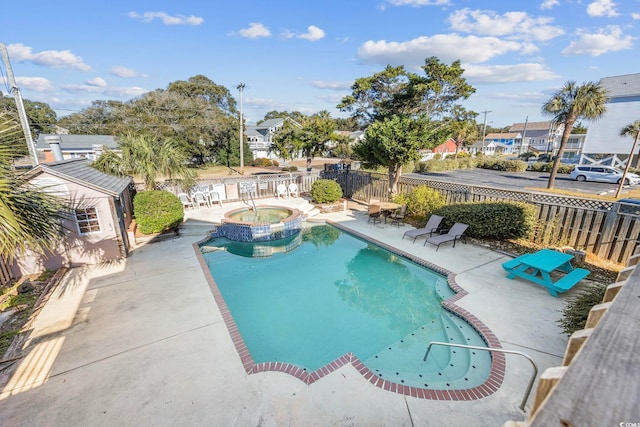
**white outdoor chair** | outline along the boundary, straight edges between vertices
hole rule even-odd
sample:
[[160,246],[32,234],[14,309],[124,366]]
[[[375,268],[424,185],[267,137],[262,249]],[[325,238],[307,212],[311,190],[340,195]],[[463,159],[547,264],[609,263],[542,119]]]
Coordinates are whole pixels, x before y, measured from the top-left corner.
[[299,191],[298,187],[296,183],[290,183],[288,187],[288,190],[289,196],[294,197],[298,197],[299,195]]
[[183,208],[192,208],[194,207],[193,203],[191,199],[187,193],[180,193],[176,195],[181,201],[183,205]]
[[218,192],[212,191],[208,193],[208,197],[210,206],[212,206],[216,203],[218,203],[221,208],[222,206],[222,201]]
[[276,194],[277,198],[284,197],[282,198],[287,198],[288,196],[287,189],[285,185],[286,184],[278,184],[276,188]]
[[208,199],[203,192],[199,191],[198,191],[193,194],[193,202],[195,206],[199,208],[203,205],[207,207],[211,207],[210,206]]

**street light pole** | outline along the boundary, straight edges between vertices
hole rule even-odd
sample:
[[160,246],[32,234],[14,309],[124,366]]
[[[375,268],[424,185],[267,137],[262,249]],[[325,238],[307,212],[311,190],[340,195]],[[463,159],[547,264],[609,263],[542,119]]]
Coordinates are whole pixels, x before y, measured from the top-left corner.
[[240,152],[240,174],[244,176],[244,168],[243,139],[243,112],[242,114],[243,97],[242,97],[245,84],[241,83],[236,87],[239,91],[240,95],[239,121],[239,130]]
[[484,156],[485,144],[486,128],[487,118],[487,114],[493,111],[489,110],[485,110],[485,111],[480,112],[484,114],[483,128],[482,141],[482,153]]

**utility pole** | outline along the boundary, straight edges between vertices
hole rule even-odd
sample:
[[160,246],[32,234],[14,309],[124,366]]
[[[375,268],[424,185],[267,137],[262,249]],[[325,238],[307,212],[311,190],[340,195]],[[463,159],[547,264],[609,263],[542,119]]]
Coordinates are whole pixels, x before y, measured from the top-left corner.
[[528,120],[528,116],[526,116],[522,138],[522,140],[518,154],[522,154],[525,142],[527,128]]
[[0,42],[0,52],[2,55],[7,71],[8,81],[11,87],[11,90],[15,99],[18,113],[27,145],[32,161],[32,166],[34,167],[38,165],[38,160],[27,117],[20,91],[16,83],[11,66],[5,44]]
[[243,100],[243,90],[245,86],[244,82],[237,85],[237,90],[238,88],[240,94],[239,125],[240,149],[240,174],[244,176],[244,166],[243,143],[243,114],[242,110]]
[[483,128],[482,141],[482,153],[484,156],[485,146],[486,126],[487,120],[487,114],[493,112],[490,110],[485,110],[485,111],[480,112],[484,114]]

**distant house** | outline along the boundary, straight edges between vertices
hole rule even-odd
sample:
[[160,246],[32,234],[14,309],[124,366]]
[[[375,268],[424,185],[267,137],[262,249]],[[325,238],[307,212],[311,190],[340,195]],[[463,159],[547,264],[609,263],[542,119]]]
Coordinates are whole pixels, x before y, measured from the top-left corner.
[[33,253],[18,258],[13,267],[15,276],[38,273],[46,269],[55,269],[65,266],[73,266],[106,262],[128,256],[131,246],[129,241],[128,230],[133,218],[133,199],[135,192],[132,178],[122,178],[100,172],[90,166],[91,161],[84,159],[74,159],[40,164],[26,174],[30,183],[67,200],[73,209],[63,222],[68,232],[65,240],[53,253],[46,255]]
[[621,166],[627,162],[633,143],[633,138],[629,136],[621,136],[620,131],[640,118],[640,73],[601,78],[600,85],[608,91],[608,101],[606,105],[607,110],[605,116],[589,124],[583,151],[583,160],[588,162],[609,164],[615,166]]
[[295,126],[302,126],[290,118],[277,118],[267,120],[257,125],[247,125],[245,131],[248,144],[254,159],[259,158],[268,158],[272,159],[277,157],[275,153],[272,151],[273,137],[284,125],[285,121],[290,120]]
[[502,154],[508,154],[511,152],[511,148],[509,145],[495,141],[487,140],[486,142],[478,141],[466,148],[468,152],[473,155],[477,155],[478,153],[482,153],[486,156],[490,156]]
[[99,157],[104,148],[117,151],[119,147],[114,137],[110,135],[99,135],[39,134],[36,144],[36,151],[40,160],[46,163],[51,162],[55,160],[54,154],[49,143],[49,137],[58,137],[63,159],[87,158],[85,159],[94,160]]
[[526,122],[513,124],[509,129],[509,133],[520,133],[522,142],[522,148],[519,153],[530,151],[541,154],[547,154],[552,155],[559,147],[564,125],[554,126],[553,121],[544,121],[542,122]]
[[435,158],[439,156],[443,159],[449,156],[453,156],[456,152],[457,146],[454,139],[450,138],[447,141],[437,146],[432,149],[426,149],[420,150],[421,158],[422,161],[430,160]]

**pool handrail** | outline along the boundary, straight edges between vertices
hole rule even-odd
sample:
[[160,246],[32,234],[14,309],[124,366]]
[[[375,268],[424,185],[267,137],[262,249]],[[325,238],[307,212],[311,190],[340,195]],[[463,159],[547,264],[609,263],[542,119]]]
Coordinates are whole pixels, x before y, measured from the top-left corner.
[[425,362],[433,345],[440,345],[445,346],[479,350],[490,351],[520,355],[524,357],[530,361],[534,369],[533,375],[531,377],[528,385],[526,389],[520,406],[518,407],[524,412],[526,412],[525,407],[527,401],[533,386],[538,373],[538,366],[532,358],[523,352],[498,348],[474,346],[469,345],[434,341],[429,343],[423,361]]

